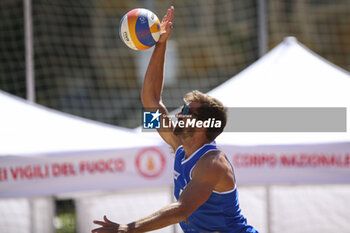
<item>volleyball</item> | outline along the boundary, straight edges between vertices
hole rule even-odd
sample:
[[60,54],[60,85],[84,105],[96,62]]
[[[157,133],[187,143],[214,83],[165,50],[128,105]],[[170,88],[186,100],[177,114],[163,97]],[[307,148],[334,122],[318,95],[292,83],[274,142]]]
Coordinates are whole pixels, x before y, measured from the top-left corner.
[[154,13],[149,10],[141,8],[137,8],[132,10],[125,14],[121,20],[119,30],[119,34],[121,39],[126,45],[132,49],[137,50],[144,50],[150,48],[156,44],[160,36],[160,23],[158,17]]

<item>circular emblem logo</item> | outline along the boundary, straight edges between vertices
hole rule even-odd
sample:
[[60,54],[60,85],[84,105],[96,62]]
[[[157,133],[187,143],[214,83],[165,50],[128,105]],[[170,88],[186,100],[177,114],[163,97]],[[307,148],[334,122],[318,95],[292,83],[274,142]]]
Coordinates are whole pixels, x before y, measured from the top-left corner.
[[164,171],[166,162],[165,158],[161,151],[157,149],[153,148],[148,148],[140,151],[136,157],[135,163],[136,165],[137,171],[143,176],[149,178],[154,178],[158,176]]

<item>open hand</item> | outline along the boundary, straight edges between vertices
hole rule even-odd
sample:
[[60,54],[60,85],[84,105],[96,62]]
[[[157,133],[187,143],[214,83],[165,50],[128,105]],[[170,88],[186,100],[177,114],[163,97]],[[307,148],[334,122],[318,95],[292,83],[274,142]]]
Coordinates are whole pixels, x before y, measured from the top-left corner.
[[174,12],[174,8],[172,5],[168,10],[166,14],[163,18],[161,23],[160,36],[160,37],[158,41],[159,42],[161,43],[166,41],[169,37],[173,27]]
[[111,221],[105,216],[104,217],[104,221],[98,221],[96,220],[92,223],[102,226],[98,228],[92,230],[92,233],[124,233],[128,232],[128,228],[127,225],[123,225],[115,223]]

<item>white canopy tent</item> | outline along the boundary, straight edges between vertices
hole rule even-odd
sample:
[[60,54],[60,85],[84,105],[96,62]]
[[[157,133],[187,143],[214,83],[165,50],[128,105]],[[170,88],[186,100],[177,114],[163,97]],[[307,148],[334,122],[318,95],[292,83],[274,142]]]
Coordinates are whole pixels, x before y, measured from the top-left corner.
[[61,154],[87,151],[123,149],[142,147],[158,144],[159,143],[151,139],[134,134],[131,130],[94,121],[67,114],[36,104],[32,104],[24,100],[1,91],[0,96],[1,115],[0,116],[0,144],[1,142],[0,153],[1,156],[27,156],[34,155],[36,156],[60,153]]
[[[267,232],[333,232],[347,232],[350,226],[347,217],[350,213],[348,208],[350,201],[349,197],[350,169],[350,140],[349,123],[346,132],[257,132],[225,132],[216,139],[217,143],[224,151],[234,165],[238,185],[248,185],[254,187],[265,186],[264,194],[254,189],[250,192],[244,191],[240,199],[243,205],[242,209],[252,224]],[[350,73],[334,65],[305,47],[294,38],[289,37],[257,61],[231,79],[207,93],[217,98],[223,102],[225,106],[229,107],[345,107],[347,111],[346,122],[350,122],[349,110],[350,106]],[[252,196],[249,201],[245,200],[245,195]],[[235,120],[234,116],[229,116],[229,120]],[[330,218],[336,222],[330,223]],[[262,209],[267,212],[261,214]],[[254,205],[249,204],[254,201]]]
[[[305,47],[294,38],[286,38],[284,41],[259,60],[234,77],[208,93],[222,101],[226,107],[344,107],[350,110],[350,74],[322,58]],[[217,138],[217,143],[229,154],[229,158],[236,166],[238,178],[242,184],[281,184],[350,183],[350,137],[349,128],[347,124],[347,132],[257,132],[225,132]],[[235,120],[235,116],[228,115],[228,124]],[[349,122],[350,117],[348,113],[345,120]]]
[[[52,196],[79,196],[84,191],[118,190],[151,187],[167,187],[171,178],[170,168],[172,164],[168,148],[158,140],[145,137],[130,130],[93,121],[70,115],[28,102],[22,99],[0,91],[0,204],[1,214],[8,217],[3,217],[0,222],[0,231],[13,232],[34,232],[41,233],[54,232],[52,222],[55,215],[55,209]],[[82,226],[87,224],[80,218],[78,223]],[[11,224],[14,216],[17,220],[16,224]],[[78,211],[79,216],[84,212]]]
[[[207,93],[222,101],[226,107],[345,107],[350,109],[350,74],[346,71],[336,66],[313,52],[301,44],[293,37],[289,37],[260,59],[231,79]],[[350,142],[349,124],[347,126],[347,132],[331,133],[225,133],[218,138],[218,143],[237,145],[262,145],[318,143],[341,142]],[[347,113],[347,122],[349,122],[350,117]],[[230,120],[235,120],[233,115]]]
[[[0,105],[1,109],[0,124],[0,197],[20,197],[57,194],[68,192],[87,190],[99,190],[104,189],[111,190],[143,186],[167,184],[170,177],[168,173],[164,172],[166,167],[171,165],[168,161],[168,149],[160,142],[135,133],[130,130],[88,120],[60,112],[35,104],[31,104],[22,99],[0,92]],[[147,170],[145,156],[150,157],[154,165],[151,170]],[[156,176],[155,179],[150,180],[146,176]]]

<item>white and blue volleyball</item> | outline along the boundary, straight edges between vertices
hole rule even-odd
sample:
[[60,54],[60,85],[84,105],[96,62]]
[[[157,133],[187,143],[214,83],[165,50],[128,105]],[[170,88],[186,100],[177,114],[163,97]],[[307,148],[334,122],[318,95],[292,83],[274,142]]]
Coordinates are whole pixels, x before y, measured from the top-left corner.
[[143,50],[148,49],[155,45],[159,39],[160,35],[160,23],[158,17],[152,12],[146,9],[141,8],[137,8],[130,11],[124,15],[120,23],[119,32],[120,37],[125,44],[132,49],[137,50]]

